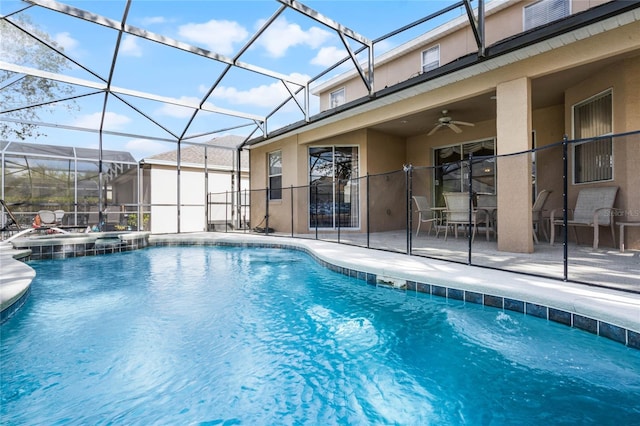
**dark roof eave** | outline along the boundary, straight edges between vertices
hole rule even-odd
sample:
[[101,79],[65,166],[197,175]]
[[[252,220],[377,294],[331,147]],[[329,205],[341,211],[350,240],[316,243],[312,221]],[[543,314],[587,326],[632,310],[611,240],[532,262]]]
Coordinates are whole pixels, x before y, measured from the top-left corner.
[[481,57],[477,53],[472,53],[459,58],[432,71],[424,73],[399,83],[382,89],[369,96],[363,97],[344,104],[338,107],[322,112],[310,117],[309,121],[302,120],[273,131],[266,137],[257,137],[246,142],[243,146],[251,146],[318,122],[330,117],[406,89],[450,74],[487,60],[495,58],[572,31],[640,7],[640,0],[611,1],[551,23],[510,37],[485,48],[485,56]]

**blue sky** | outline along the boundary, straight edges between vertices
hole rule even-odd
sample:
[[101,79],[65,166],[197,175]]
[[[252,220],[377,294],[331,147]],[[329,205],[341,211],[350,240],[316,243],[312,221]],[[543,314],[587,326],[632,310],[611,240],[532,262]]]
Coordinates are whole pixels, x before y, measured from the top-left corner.
[[[126,24],[231,58],[248,42],[258,28],[282,6],[276,0],[190,1],[132,0]],[[184,52],[128,34],[123,40],[114,72],[113,86],[191,102],[199,102],[225,69],[225,64]],[[295,81],[306,81],[345,56],[346,51],[335,31],[291,9],[287,9],[238,60],[284,75]],[[90,71],[70,63],[64,74],[88,81],[100,81],[92,72],[105,79],[109,74],[117,31],[39,7],[26,10],[34,22],[64,49],[66,54]],[[339,1],[317,0],[302,3],[371,40],[454,3],[446,0],[364,1]],[[281,81],[233,67],[223,78],[207,101],[210,106],[262,116],[268,113],[289,94]],[[164,126],[166,131],[143,118],[123,102],[109,99],[104,127],[115,132],[171,139],[183,131],[191,116],[190,111],[183,107],[122,95],[123,99]],[[76,99],[79,110],[72,114],[57,112],[41,116],[42,121],[52,121],[60,125],[98,128],[105,96],[94,95]],[[131,151],[136,159],[174,149],[175,145],[157,140],[126,136],[104,136],[102,148]],[[221,130],[216,136],[227,134],[245,135],[253,126],[223,131],[248,121],[220,114],[206,113],[198,115],[186,132],[191,136],[214,130]],[[63,3],[118,22],[122,21],[126,2],[122,0],[77,1]],[[95,133],[61,131],[46,127],[47,137],[38,139],[40,143],[97,147],[98,139]],[[464,12],[458,9],[436,22],[422,25],[377,45],[375,50],[376,56]],[[303,119],[302,112],[292,101],[269,121],[270,130]],[[1,0],[0,13],[6,15],[25,6],[22,1]],[[36,61],[23,58],[21,65],[35,67]],[[318,112],[317,99],[311,99],[311,113]],[[76,93],[92,93],[93,89],[79,88]],[[357,42],[350,41],[353,50],[361,47]]]

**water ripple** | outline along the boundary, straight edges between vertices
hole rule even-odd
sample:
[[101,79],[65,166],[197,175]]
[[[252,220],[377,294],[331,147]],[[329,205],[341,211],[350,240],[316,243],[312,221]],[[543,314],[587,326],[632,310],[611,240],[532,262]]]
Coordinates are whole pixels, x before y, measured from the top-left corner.
[[187,247],[154,249],[116,255],[33,264],[38,271],[30,299],[16,316],[2,326],[0,383],[1,387],[0,422],[7,425],[100,424],[484,424],[515,423],[512,413],[546,422],[553,418],[581,423],[613,422],[624,424],[638,415],[631,407],[640,397],[640,354],[623,346],[533,318],[412,293],[377,288],[322,268],[304,254],[282,250],[257,250]]

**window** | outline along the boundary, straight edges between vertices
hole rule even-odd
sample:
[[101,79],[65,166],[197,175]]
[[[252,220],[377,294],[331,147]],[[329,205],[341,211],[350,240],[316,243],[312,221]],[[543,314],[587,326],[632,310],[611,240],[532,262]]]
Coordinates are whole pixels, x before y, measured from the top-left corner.
[[[444,199],[442,195],[445,192],[468,192],[469,179],[472,179],[472,188],[474,192],[479,193],[495,194],[496,183],[495,153],[495,143],[494,139],[475,141],[434,149],[435,179],[434,183],[435,205],[439,207],[444,206]],[[470,154],[473,154],[473,163],[470,170],[469,166]]]
[[439,67],[440,63],[440,55],[439,46],[434,46],[422,52],[422,72],[426,72],[430,71]]
[[268,154],[268,158],[269,200],[282,200],[282,156],[281,151],[276,151]]
[[524,31],[564,18],[570,14],[570,0],[541,0],[525,7],[524,8]]
[[346,89],[342,88],[340,89],[335,91],[330,94],[330,107],[333,108],[337,107],[345,103],[345,90]]
[[309,207],[310,227],[336,228],[341,227],[355,228],[359,227],[359,197],[358,170],[358,147],[352,146],[330,146],[326,147],[309,147],[309,175],[310,189],[309,198],[310,202]]
[[579,140],[591,138],[597,138],[592,140],[587,140],[574,145],[573,154],[574,183],[584,183],[611,180],[613,176],[613,161],[612,142],[611,138],[600,138],[612,133],[612,92],[607,91],[573,107],[574,125],[574,137]]

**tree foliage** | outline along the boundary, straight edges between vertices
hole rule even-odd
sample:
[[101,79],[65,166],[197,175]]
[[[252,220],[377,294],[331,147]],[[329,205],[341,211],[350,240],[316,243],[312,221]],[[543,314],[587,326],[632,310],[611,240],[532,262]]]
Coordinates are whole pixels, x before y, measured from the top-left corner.
[[[74,87],[57,81],[0,69],[0,138],[24,140],[36,138],[43,135],[32,122],[40,120],[40,113],[51,112],[61,107],[51,104],[55,100],[70,96],[74,93]],[[71,64],[66,58],[47,46],[46,43],[63,52],[63,48],[53,40],[50,34],[33,24],[28,15],[21,14],[10,18],[0,19],[0,57],[3,62],[59,74],[65,69],[70,68]],[[68,109],[76,109],[75,101],[64,102],[64,107]],[[5,117],[20,121],[19,122],[1,121]]]

